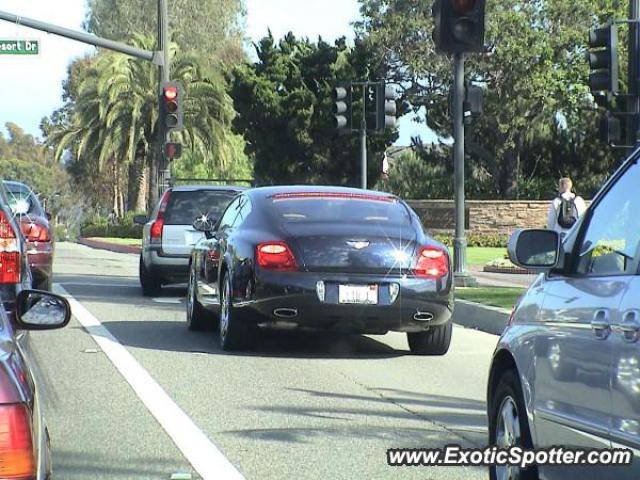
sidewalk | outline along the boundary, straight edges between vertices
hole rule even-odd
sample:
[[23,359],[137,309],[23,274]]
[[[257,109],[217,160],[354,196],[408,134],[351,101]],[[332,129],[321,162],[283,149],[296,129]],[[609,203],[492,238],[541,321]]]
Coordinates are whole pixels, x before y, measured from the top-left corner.
[[471,266],[469,269],[470,273],[476,278],[480,286],[499,287],[528,287],[534,281],[537,276],[528,274],[513,274],[495,273],[483,272],[481,266]]
[[93,239],[82,238],[82,237],[77,240],[77,243],[90,247],[109,251],[119,253],[139,254],[141,251],[141,247],[128,245],[116,244],[109,242],[92,238]]

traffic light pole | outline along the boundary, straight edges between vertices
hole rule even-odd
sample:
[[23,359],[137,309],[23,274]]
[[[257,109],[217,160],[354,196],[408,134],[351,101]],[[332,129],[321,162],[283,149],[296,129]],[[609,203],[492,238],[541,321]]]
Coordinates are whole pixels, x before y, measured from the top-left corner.
[[[158,98],[162,94],[161,90],[163,82],[168,82],[170,78],[169,42],[168,27],[168,5],[167,0],[158,0],[158,48],[162,52],[163,62],[159,67]],[[159,121],[159,126],[157,152],[158,160],[156,163],[159,169],[157,176],[158,180],[157,190],[157,195],[152,204],[155,205],[165,189],[169,187],[170,181],[170,172],[168,159],[166,157],[164,149],[165,144],[169,141],[169,133]]]
[[362,117],[360,129],[361,149],[361,188],[366,190],[367,188],[367,142],[367,134],[366,111],[366,97],[367,87],[366,83],[363,87],[363,96]]
[[640,0],[630,0],[629,9],[629,18],[631,22],[629,24],[629,47],[628,90],[629,88],[628,107],[628,112],[632,113],[627,120],[627,145],[631,146],[635,146],[639,139],[639,134],[640,122],[639,118],[640,112],[640,87],[639,83],[640,79],[640,27],[638,23],[640,19]]
[[456,286],[475,286],[478,282],[467,272],[466,263],[466,251],[467,243],[465,233],[465,175],[465,166],[464,162],[465,150],[464,107],[465,86],[464,53],[454,53],[454,88],[453,97],[454,151],[453,155],[454,165],[455,213],[454,262],[454,277]]

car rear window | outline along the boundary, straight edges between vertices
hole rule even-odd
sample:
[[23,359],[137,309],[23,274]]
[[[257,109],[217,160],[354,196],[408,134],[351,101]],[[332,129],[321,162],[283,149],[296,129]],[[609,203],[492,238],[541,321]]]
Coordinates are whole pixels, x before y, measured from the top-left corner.
[[370,223],[404,225],[410,224],[411,218],[407,209],[397,198],[389,196],[379,196],[364,194],[348,194],[330,193],[326,194],[302,193],[285,194],[277,194],[271,197],[273,209],[281,221],[301,223],[310,222],[335,222]]
[[227,191],[197,190],[195,191],[173,191],[170,196],[164,220],[165,225],[191,225],[196,217],[205,214],[215,218],[220,218],[226,207],[238,192]]
[[11,186],[6,186],[8,203],[10,208],[14,215],[19,214],[23,214],[44,217],[45,214],[36,196],[31,191]]

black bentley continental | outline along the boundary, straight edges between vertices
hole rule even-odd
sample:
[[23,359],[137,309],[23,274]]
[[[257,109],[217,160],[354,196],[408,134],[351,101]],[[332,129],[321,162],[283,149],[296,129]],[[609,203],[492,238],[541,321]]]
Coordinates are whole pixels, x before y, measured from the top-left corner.
[[203,217],[194,220],[194,228],[204,232],[206,236],[194,246],[191,257],[187,304],[187,325],[191,330],[218,329],[220,345],[225,350],[250,348],[258,338],[258,329],[292,329],[329,331],[360,334],[385,334],[390,331],[406,332],[412,353],[423,355],[444,355],[449,349],[452,332],[453,295],[451,262],[447,248],[426,234],[418,216],[404,201],[388,193],[337,187],[280,187],[249,189],[236,196],[219,219]]

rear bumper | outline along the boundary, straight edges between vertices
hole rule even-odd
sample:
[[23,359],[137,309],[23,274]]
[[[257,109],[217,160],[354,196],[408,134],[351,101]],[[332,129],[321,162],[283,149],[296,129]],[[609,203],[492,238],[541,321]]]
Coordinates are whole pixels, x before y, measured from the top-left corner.
[[168,255],[163,253],[159,247],[146,247],[143,252],[144,263],[147,269],[152,275],[161,279],[165,283],[183,283],[188,280],[190,255]]
[[[266,328],[295,328],[358,333],[383,334],[389,331],[413,332],[426,330],[431,327],[441,325],[449,321],[453,311],[453,297],[449,278],[437,281],[404,277],[306,273],[280,273],[262,272],[256,276],[255,288],[249,300],[244,292],[235,292],[245,294],[245,298],[236,297],[234,302],[242,321],[254,323]],[[366,285],[375,284],[379,286],[378,305],[338,304],[338,288],[340,284]],[[325,301],[320,300],[316,287],[318,280],[325,284]],[[390,284],[400,285],[397,298],[393,302],[390,293]],[[424,313],[422,321],[415,318],[417,313]]]

